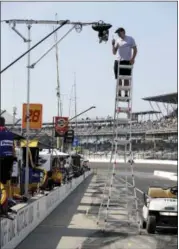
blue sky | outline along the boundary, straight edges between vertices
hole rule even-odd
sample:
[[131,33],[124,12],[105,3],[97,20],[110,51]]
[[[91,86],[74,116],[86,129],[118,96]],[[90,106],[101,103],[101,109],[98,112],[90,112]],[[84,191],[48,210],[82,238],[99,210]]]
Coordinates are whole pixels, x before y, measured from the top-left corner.
[[[63,115],[68,117],[69,111],[69,101],[74,75],[76,71],[77,89],[77,111],[80,112],[95,104],[96,108],[82,117],[100,117],[109,115],[113,115],[114,109],[115,82],[113,74],[113,65],[114,57],[111,52],[111,42],[112,36],[116,28],[120,26],[124,27],[128,35],[132,36],[136,41],[139,51],[136,60],[134,72],[133,105],[133,111],[142,111],[150,109],[150,104],[140,99],[143,97],[173,92],[177,92],[177,3],[171,2],[103,2],[80,3],[51,2],[7,3],[3,2],[1,5],[1,19],[19,19],[54,20],[57,12],[59,19],[68,19],[72,21],[94,21],[103,20],[112,24],[108,43],[99,44],[97,34],[89,27],[84,27],[82,32],[79,34],[74,31],[63,41],[59,44],[60,76],[61,89],[63,96]],[[53,116],[57,115],[56,86],[56,71],[55,50],[52,50],[31,72],[31,103],[42,103],[44,111],[43,114],[43,121],[51,121]],[[1,75],[2,90],[2,108],[12,113],[13,105],[17,107],[19,117],[21,117],[22,105],[26,100],[27,68],[26,70],[27,57],[25,57]],[[6,23],[1,24],[1,68],[3,68],[27,49],[27,45],[23,41]],[[32,30],[32,46],[52,30],[52,26],[48,25],[33,25]],[[47,49],[54,44],[54,35],[31,52],[31,63],[35,62]],[[27,36],[27,29],[25,25],[17,25],[18,30],[23,34]],[[64,34],[70,27],[68,26],[58,32],[58,38]],[[71,115],[74,115],[74,102],[72,102]]]

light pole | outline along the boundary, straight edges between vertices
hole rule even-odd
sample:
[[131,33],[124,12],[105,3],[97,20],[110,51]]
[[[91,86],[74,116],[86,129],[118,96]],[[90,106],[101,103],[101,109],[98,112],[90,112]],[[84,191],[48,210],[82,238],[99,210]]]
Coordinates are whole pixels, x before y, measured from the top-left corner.
[[91,106],[91,107],[85,110],[71,118],[70,118],[68,122],[69,122],[74,119],[75,119],[85,113],[91,110],[96,108],[96,106]]
[[[87,109],[81,112],[68,120],[68,123],[74,119],[75,119],[85,113],[86,113],[91,110],[96,108],[96,106],[92,106]],[[76,126],[76,121],[75,123],[75,128]],[[70,146],[70,148],[71,148],[71,147]]]

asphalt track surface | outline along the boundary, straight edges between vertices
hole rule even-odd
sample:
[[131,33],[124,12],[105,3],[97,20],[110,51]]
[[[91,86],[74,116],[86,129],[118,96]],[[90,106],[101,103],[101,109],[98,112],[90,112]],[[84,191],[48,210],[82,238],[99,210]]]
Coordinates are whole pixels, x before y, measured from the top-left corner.
[[[176,249],[178,244],[177,235],[164,232],[153,235],[149,235],[144,231],[141,236],[134,232],[128,231],[127,228],[119,226],[113,227],[113,230],[104,233],[100,231],[96,225],[97,215],[99,209],[99,205],[105,177],[109,175],[107,171],[108,166],[107,163],[92,163],[91,167],[96,171],[97,175],[90,176],[69,196],[32,232],[16,249],[90,249],[159,249]],[[177,172],[177,166],[169,165],[136,164],[134,166],[134,170],[136,182],[136,186],[138,189],[139,207],[142,208],[142,192],[147,191],[148,187],[152,185],[165,187],[175,185],[175,182],[158,177],[153,175],[154,170],[159,170],[173,172]],[[120,169],[118,165],[117,172],[121,172],[121,176],[123,179],[125,168],[123,164],[120,164]],[[86,211],[88,211],[88,215],[86,215]]]

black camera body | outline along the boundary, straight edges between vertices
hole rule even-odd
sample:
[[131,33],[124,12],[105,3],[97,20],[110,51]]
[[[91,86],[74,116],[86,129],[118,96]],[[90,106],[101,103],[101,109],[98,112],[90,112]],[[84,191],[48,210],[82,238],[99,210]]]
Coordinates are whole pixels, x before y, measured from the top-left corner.
[[98,32],[99,43],[103,42],[107,42],[108,41],[109,33],[109,29],[113,26],[110,24],[104,23],[103,21],[99,21],[98,23],[92,25],[92,29],[97,32]]

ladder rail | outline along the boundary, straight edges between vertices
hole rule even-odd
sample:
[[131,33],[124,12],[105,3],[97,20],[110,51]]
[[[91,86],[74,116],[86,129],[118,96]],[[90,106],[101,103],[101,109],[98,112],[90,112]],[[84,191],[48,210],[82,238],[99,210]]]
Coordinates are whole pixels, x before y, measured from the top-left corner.
[[[134,193],[135,201],[136,213],[139,233],[141,232],[140,221],[139,209],[138,205],[137,194],[135,180],[133,165],[133,161],[134,157],[133,159],[132,144],[132,115],[133,107],[132,109],[133,99],[133,80],[131,80],[130,82],[131,86],[130,93],[131,101],[129,103],[130,112],[129,113],[130,124],[129,135],[130,142],[129,146],[129,150],[130,154],[129,153],[130,159],[130,164],[132,176],[132,182]],[[133,76],[133,70],[131,70],[131,76]],[[131,78],[133,79],[133,77]]]
[[[115,107],[114,111],[113,126],[113,138],[111,148],[111,152],[110,161],[108,166],[106,180],[102,196],[102,201],[100,205],[97,219],[97,224],[99,224],[99,222],[101,210],[103,207],[105,194],[108,182],[108,174],[110,170],[110,168],[112,164],[113,156],[114,153],[113,153],[115,142],[114,144],[116,133],[115,135],[115,131],[116,121],[115,123],[116,117],[116,109],[117,105],[116,98],[117,89],[117,85],[116,83],[115,99]],[[119,68],[117,69],[118,71],[119,74]]]
[[[134,172],[133,165],[132,139],[132,110],[133,90],[132,92],[133,84],[133,65],[122,65],[118,62],[118,71],[116,83],[115,106],[113,126],[113,138],[111,156],[110,160],[109,169],[112,162],[113,161],[112,173],[109,186],[108,193],[106,209],[104,220],[104,229],[106,228],[108,221],[111,197],[112,197],[113,184],[115,175],[116,167],[118,152],[118,144],[124,145],[124,163],[126,163],[125,172],[126,172],[125,177],[125,184],[123,185],[125,190],[125,197],[126,201],[127,217],[128,224],[130,225],[129,218],[130,220],[129,213],[129,196],[128,190],[129,186],[128,179],[128,172],[129,168],[132,178],[132,186],[133,191],[132,191],[134,199],[135,205],[135,210],[137,214],[137,223],[139,232],[140,234],[140,218],[139,214],[137,194],[136,189]],[[119,138],[119,116],[122,112],[127,114],[127,118],[129,122],[129,134],[127,133],[124,141],[121,140],[121,134],[120,137],[120,144],[118,140]],[[109,175],[107,175],[107,180],[104,188],[102,200],[99,210],[98,215],[98,223],[99,225],[100,216],[104,202],[107,185],[109,179]],[[131,69],[131,75],[129,76],[120,75],[120,68]],[[118,106],[120,102],[127,102],[127,108]],[[128,80],[128,86],[126,87],[123,81]],[[122,97],[122,91],[125,91],[125,97]],[[119,199],[120,197],[120,190],[119,192]],[[127,150],[130,152],[127,154]],[[120,98],[119,95],[119,90],[120,92]],[[113,153],[114,155],[114,161],[113,158]],[[126,94],[126,92],[129,93],[130,94]],[[117,195],[118,197],[118,190]]]
[[[114,161],[113,164],[112,175],[110,183],[108,198],[107,203],[106,213],[105,218],[105,222],[104,229],[106,228],[108,215],[109,208],[111,196],[113,185],[113,181],[115,172],[116,166],[117,153],[115,153]],[[117,141],[115,144],[115,152],[117,149]]]

